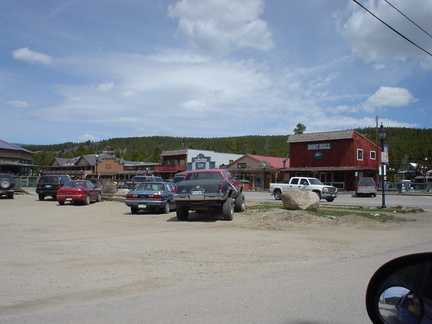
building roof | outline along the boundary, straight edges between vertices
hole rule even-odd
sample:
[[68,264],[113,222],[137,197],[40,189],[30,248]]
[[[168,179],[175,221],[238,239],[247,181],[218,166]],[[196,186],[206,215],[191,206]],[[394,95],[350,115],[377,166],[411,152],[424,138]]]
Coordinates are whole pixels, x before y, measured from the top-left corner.
[[248,154],[246,155],[260,162],[263,161],[270,163],[271,167],[274,168],[282,168],[289,167],[289,158],[272,157],[255,155]]
[[163,150],[162,154],[161,152],[161,157],[166,156],[187,155],[188,149],[186,148],[182,148],[180,149],[169,149]]
[[267,156],[263,156],[248,154],[247,154],[228,164],[229,166],[233,166],[241,161],[246,157],[250,158],[256,161],[256,162],[260,162],[265,161],[269,163],[271,168],[278,169],[286,168],[289,167],[289,158],[271,157]]
[[314,141],[335,140],[348,139],[352,139],[354,134],[355,130],[343,130],[341,131],[334,131],[314,133],[301,134],[297,134],[289,135],[287,143],[310,142]]
[[28,153],[34,154],[34,153],[21,147],[17,145],[6,142],[2,140],[0,140],[0,150],[5,150],[18,151],[22,151]]

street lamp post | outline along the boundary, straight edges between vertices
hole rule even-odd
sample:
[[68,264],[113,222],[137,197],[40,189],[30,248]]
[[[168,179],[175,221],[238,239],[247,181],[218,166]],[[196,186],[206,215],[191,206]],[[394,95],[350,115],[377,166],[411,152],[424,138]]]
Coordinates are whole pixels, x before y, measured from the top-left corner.
[[262,189],[264,192],[265,188],[265,172],[266,168],[270,167],[271,166],[269,162],[265,161],[262,161],[258,163],[258,165],[262,170]]
[[96,164],[95,168],[96,178],[98,178],[98,168],[99,156],[97,153],[95,156],[96,160]]
[[382,151],[381,156],[381,174],[382,194],[382,203],[381,208],[386,208],[385,199],[385,165],[383,160],[384,156],[384,142],[386,138],[386,131],[384,128],[382,122],[381,125],[378,131],[378,136],[381,143],[381,147]]

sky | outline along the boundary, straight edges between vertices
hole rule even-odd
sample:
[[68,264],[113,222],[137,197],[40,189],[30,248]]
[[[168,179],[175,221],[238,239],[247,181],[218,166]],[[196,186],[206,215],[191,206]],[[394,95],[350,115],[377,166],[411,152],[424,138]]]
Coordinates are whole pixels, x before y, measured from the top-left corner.
[[399,35],[352,0],[4,0],[0,0],[0,93],[1,139],[10,143],[37,144],[94,141],[122,137],[169,136],[180,137],[223,137],[253,135],[291,135],[298,122],[306,126],[306,133],[372,127],[382,123],[387,127],[432,128],[430,103],[432,96],[432,0],[357,0],[360,4],[394,29]]

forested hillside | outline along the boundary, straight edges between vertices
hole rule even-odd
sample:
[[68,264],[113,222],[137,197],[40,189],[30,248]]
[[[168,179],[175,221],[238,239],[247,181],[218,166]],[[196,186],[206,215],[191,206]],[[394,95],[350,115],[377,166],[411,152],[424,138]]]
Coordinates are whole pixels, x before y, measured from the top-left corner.
[[[285,157],[289,152],[289,147],[287,143],[288,135],[260,136],[250,136],[211,138],[170,137],[164,136],[116,138],[95,142],[74,143],[70,142],[61,144],[49,145],[27,145],[23,147],[36,153],[35,158],[35,164],[42,165],[48,165],[54,157],[64,157],[68,158],[86,154],[100,153],[106,148],[112,148],[112,155],[131,161],[148,161],[159,162],[161,152],[166,149],[186,148],[208,150],[220,152],[243,154],[253,154],[266,156]],[[387,131],[387,138],[385,142],[389,147],[390,167],[397,169],[409,162],[414,162],[430,166],[432,157],[432,129],[393,128],[389,127]],[[376,142],[376,128],[356,129],[373,142]]]

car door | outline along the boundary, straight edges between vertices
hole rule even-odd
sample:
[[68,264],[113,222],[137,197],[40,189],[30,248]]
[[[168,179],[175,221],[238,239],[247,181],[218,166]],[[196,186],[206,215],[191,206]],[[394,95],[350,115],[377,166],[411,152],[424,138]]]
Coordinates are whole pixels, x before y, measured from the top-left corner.
[[165,192],[167,200],[171,201],[170,202],[170,207],[173,207],[175,204],[173,196],[174,194],[173,190],[173,186],[169,183],[165,183]]
[[289,188],[290,187],[292,189],[300,189],[299,180],[298,178],[294,178],[292,179],[291,179]]
[[96,188],[92,182],[90,181],[86,181],[86,184],[88,192],[90,196],[91,200],[95,200],[97,197],[97,193],[98,195]]
[[308,180],[304,178],[301,178],[300,181],[299,185],[299,189],[304,191],[308,190],[307,188],[309,184]]

